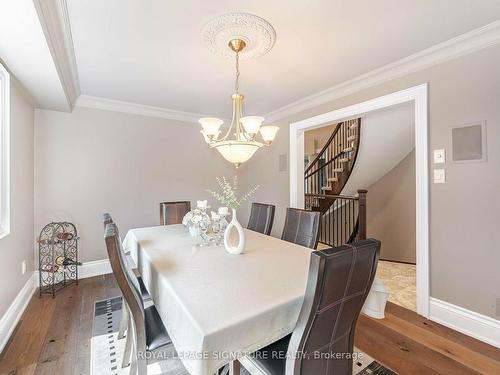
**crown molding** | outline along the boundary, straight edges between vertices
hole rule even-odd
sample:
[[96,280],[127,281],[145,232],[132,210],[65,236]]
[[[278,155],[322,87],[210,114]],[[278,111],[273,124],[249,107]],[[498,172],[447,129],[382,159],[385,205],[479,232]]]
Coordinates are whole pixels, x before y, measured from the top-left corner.
[[367,73],[291,103],[266,114],[266,123],[273,122],[351,94],[383,83],[433,66],[496,44],[500,42],[500,21],[496,21],[451,39]]
[[81,92],[71,30],[66,0],[33,0],[44,34],[57,71],[64,92],[71,110]]
[[84,95],[80,95],[77,100],[75,105],[78,107],[83,107],[103,110],[127,113],[140,115],[181,121],[194,123],[198,123],[198,119],[206,116],[199,114],[168,109],[160,107],[152,106],[130,102],[116,100],[93,96]]

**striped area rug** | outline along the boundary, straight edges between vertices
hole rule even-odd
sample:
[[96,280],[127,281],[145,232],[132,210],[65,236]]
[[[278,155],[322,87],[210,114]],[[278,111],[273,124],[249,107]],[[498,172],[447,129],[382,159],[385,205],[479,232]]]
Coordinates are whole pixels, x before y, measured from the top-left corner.
[[[121,367],[125,344],[126,339],[117,340],[119,325],[122,313],[122,297],[118,296],[104,300],[95,302],[93,321],[93,327],[91,343],[91,375],[128,375],[130,370],[130,366],[124,369]],[[168,358],[160,361],[148,364],[148,375],[189,375],[179,359],[176,358],[175,350],[171,344],[162,350]],[[363,354],[358,356],[358,360],[353,362],[353,375],[397,375],[396,373],[388,369],[364,353],[355,348],[355,352]],[[217,375],[226,375],[230,372],[227,366],[220,370]],[[244,368],[240,371],[242,375],[250,375]]]

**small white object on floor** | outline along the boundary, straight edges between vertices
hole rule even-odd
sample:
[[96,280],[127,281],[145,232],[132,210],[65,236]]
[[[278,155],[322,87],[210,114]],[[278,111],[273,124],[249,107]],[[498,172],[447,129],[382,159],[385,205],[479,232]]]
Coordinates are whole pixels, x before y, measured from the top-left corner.
[[384,284],[381,280],[376,277],[363,307],[362,312],[371,317],[377,319],[382,319],[386,316],[384,315],[386,303],[389,297],[389,293],[386,288]]

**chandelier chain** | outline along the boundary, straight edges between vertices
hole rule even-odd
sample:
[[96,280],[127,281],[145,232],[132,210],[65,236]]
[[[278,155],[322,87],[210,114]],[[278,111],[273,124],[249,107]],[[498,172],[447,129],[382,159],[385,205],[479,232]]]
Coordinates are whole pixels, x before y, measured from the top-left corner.
[[239,78],[240,74],[239,65],[239,54],[240,53],[236,52],[235,61],[236,59],[236,65],[235,63],[236,71],[235,88],[235,93],[239,93]]

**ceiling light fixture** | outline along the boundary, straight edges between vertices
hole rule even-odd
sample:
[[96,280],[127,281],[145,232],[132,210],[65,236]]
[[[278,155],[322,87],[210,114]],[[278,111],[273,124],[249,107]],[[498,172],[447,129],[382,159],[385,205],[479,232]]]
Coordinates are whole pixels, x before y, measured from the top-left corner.
[[[225,121],[220,119],[211,117],[201,118],[198,120],[202,127],[201,131],[207,144],[212,148],[216,148],[225,159],[234,164],[237,168],[243,163],[250,159],[259,148],[265,145],[270,145],[274,140],[279,127],[275,126],[262,126],[264,118],[260,116],[242,116],[242,103],[244,99],[243,95],[239,93],[239,63],[240,53],[247,45],[244,39],[235,37],[231,39],[228,44],[229,48],[234,52],[235,58],[235,81],[234,92],[231,97],[232,103],[232,118],[230,126],[223,136],[221,136],[221,127]],[[267,22],[255,16],[243,14],[246,17],[255,17],[258,22]],[[256,141],[257,133],[261,135],[263,142]],[[230,14],[223,17],[234,17],[239,14]]]

